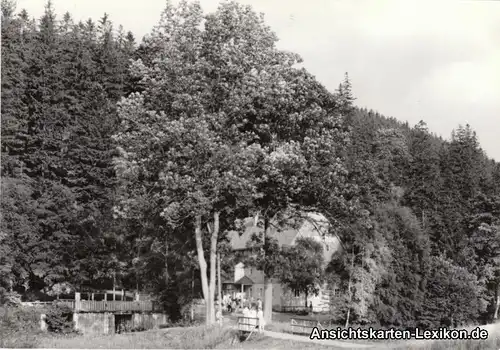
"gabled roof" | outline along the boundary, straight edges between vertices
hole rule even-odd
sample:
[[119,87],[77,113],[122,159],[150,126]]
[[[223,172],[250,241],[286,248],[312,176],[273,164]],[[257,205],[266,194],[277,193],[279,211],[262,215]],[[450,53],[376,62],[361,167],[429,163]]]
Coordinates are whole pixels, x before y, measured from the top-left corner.
[[[263,228],[255,225],[254,218],[246,218],[244,221],[244,231],[240,236],[239,232],[233,231],[229,232],[228,236],[233,250],[243,250],[247,249],[247,242],[251,241],[253,234],[262,235],[264,231]],[[292,245],[293,241],[299,233],[300,223],[297,228],[290,227],[284,227],[280,230],[274,225],[272,223],[267,236],[275,238],[280,246],[287,246]]]
[[[340,243],[337,237],[328,234],[329,228],[329,223],[325,216],[315,213],[306,213],[305,218],[295,219],[289,219],[287,224],[280,228],[275,224],[271,223],[268,236],[275,238],[280,246],[291,246],[295,244],[295,239],[299,237],[309,237],[322,242],[324,248],[325,262],[328,263],[331,259],[332,255],[340,249]],[[250,241],[253,234],[262,235],[264,230],[263,228],[256,225],[254,218],[246,218],[244,221],[244,230],[241,235],[235,231],[228,232],[228,237],[233,250],[243,250],[247,249],[247,242]]]
[[241,277],[238,281],[234,282],[235,284],[252,285],[255,283],[248,277],[246,276]]
[[[328,231],[328,221],[323,215],[311,213],[307,213],[307,219],[303,218],[298,219],[290,218],[287,224],[278,227],[276,222],[271,222],[268,234],[269,237],[275,238],[280,246],[290,246],[294,244],[295,237],[296,239],[300,232],[302,236],[308,237],[319,236],[323,236]],[[244,221],[244,231],[240,236],[239,232],[233,231],[229,232],[228,236],[233,250],[243,250],[247,249],[247,242],[250,241],[253,234],[262,235],[264,231],[263,227],[260,227],[255,224],[254,218],[246,218]],[[305,224],[307,220],[308,224],[306,226]]]

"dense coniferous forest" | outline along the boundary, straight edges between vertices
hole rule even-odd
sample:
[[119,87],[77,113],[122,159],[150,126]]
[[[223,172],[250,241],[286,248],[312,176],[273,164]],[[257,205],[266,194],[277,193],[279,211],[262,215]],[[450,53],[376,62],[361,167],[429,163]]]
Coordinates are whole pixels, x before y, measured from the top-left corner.
[[[229,273],[232,262],[224,233],[236,227],[235,220],[260,212],[266,221],[291,209],[322,212],[333,224],[331,233],[340,236],[343,248],[328,265],[325,277],[342,292],[335,300],[335,317],[344,321],[347,314],[354,323],[404,327],[450,325],[489,322],[497,318],[500,304],[500,165],[486,156],[471,125],[457,125],[447,140],[434,135],[423,121],[413,126],[355,105],[355,89],[347,74],[336,91],[329,91],[304,69],[295,68],[301,56],[276,49],[277,36],[252,9],[232,2],[221,4],[216,12],[205,15],[197,3],[168,4],[159,22],[140,44],[129,31],[113,24],[106,13],[101,19],[75,23],[69,13],[59,17],[49,2],[42,18],[34,19],[24,10],[18,12],[13,1],[2,0],[1,131],[1,166],[0,297],[2,304],[16,293],[28,301],[59,294],[65,284],[79,291],[85,288],[112,288],[114,279],[120,287],[157,294],[172,318],[179,318],[194,297],[213,301],[215,290],[215,251],[224,252],[224,273]],[[266,275],[277,275],[273,263],[267,260]]]

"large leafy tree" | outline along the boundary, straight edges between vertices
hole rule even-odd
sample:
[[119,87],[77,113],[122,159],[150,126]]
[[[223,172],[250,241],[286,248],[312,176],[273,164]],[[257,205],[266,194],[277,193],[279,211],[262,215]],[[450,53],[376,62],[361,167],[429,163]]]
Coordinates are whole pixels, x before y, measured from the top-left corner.
[[464,325],[470,320],[475,320],[479,315],[480,311],[484,309],[485,305],[481,301],[481,292],[478,286],[476,277],[464,268],[455,265],[447,259],[441,256],[435,256],[431,258],[428,268],[428,279],[423,306],[422,315],[419,320],[420,325],[424,327],[434,327],[438,325],[447,325],[453,327]]
[[[231,2],[222,4],[216,12],[207,16],[203,31],[199,29],[203,18],[199,4],[182,2],[177,8],[168,3],[160,22],[144,43],[145,59],[136,61],[132,66],[138,82],[136,92],[120,104],[120,114],[124,128],[115,137],[124,150],[123,159],[126,168],[137,168],[135,183],[151,187],[148,191],[159,198],[168,230],[172,232],[187,222],[195,238],[203,288],[208,308],[212,306],[215,276],[215,250],[220,231],[230,227],[235,219],[251,212],[259,212],[266,222],[295,203],[313,209],[343,209],[341,196],[345,174],[342,164],[342,146],[346,135],[340,126],[342,120],[334,114],[334,99],[307,72],[292,67],[299,59],[296,55],[275,49],[276,36],[250,8]],[[210,235],[210,279],[206,275],[203,240],[205,234]],[[267,318],[271,313],[271,284],[268,278],[266,310]],[[333,189],[327,197],[321,189],[325,184]],[[209,308],[207,323],[214,318]]]
[[320,242],[316,241],[311,238],[300,238],[295,243],[295,245],[283,251],[284,258],[281,270],[278,275],[281,282],[288,286],[292,290],[305,294],[305,305],[307,308],[307,299],[308,295],[319,293],[319,287],[323,285],[324,279],[324,269],[325,265],[323,247]]

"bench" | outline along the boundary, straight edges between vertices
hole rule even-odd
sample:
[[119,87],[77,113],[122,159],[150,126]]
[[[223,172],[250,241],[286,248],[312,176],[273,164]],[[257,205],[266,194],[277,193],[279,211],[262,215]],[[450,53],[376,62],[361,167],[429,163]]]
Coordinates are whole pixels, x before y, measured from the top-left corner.
[[315,319],[301,318],[292,318],[291,321],[292,334],[305,334],[310,335],[312,332],[313,328],[318,327],[316,328],[322,329],[324,328],[319,321]]
[[258,328],[259,320],[258,318],[250,317],[238,317],[238,326],[239,336],[241,337],[246,334],[248,333],[248,336],[245,338],[248,339],[254,331]]
[[281,312],[288,313],[302,312],[304,311],[309,312],[310,310],[310,308],[309,307],[301,306],[282,306],[281,308]]

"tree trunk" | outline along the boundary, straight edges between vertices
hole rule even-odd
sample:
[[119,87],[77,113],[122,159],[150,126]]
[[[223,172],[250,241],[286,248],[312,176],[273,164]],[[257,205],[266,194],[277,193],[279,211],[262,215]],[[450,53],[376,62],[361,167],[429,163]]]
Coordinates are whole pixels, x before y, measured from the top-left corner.
[[273,294],[272,287],[273,287],[271,278],[265,276],[264,283],[265,283],[264,290],[264,301],[263,308],[265,322],[269,324],[272,320],[272,304]]
[[308,294],[306,290],[305,295],[305,304],[306,310],[308,307],[308,303],[307,302]]
[[191,321],[195,320],[194,319],[194,272],[192,269],[192,274],[191,291]]
[[211,307],[210,311],[210,323],[215,323],[215,304],[216,270],[217,268],[216,263],[217,243],[219,228],[219,212],[214,212],[214,226],[211,235],[210,258],[210,283],[209,290]]
[[136,282],[136,293],[139,294],[139,271],[140,253],[140,237],[139,235],[139,240],[136,240],[137,246],[137,263],[135,268]]
[[495,306],[495,310],[493,318],[495,321],[498,317],[498,315],[500,307],[500,282],[497,286],[497,289],[495,299],[496,299]]
[[221,278],[221,260],[220,253],[217,253],[217,264],[218,268],[217,271],[218,277],[217,275],[218,283],[218,309],[221,310],[221,315],[222,313],[222,290],[221,285],[222,287]]
[[[271,276],[267,276],[266,270],[264,272],[264,302],[263,308],[264,318],[267,324],[272,323],[272,300],[273,302],[272,283]],[[268,232],[269,226],[269,220],[266,215],[264,225],[263,244],[265,244],[266,236]],[[265,255],[265,249],[264,252]]]
[[347,328],[349,323],[350,311],[350,307],[349,305],[347,312],[346,321],[345,328]]
[[209,297],[209,289],[207,277],[207,264],[204,255],[203,244],[202,239],[201,220],[201,216],[197,215],[195,221],[195,237],[197,253],[200,270],[202,288],[203,296],[205,301],[206,311],[206,324],[209,325],[210,323],[210,315],[211,309]]
[[169,247],[168,238],[165,238],[165,263],[164,261],[165,267],[165,272],[164,276],[165,280],[165,287],[168,288],[169,278],[168,263]]
[[352,300],[352,290],[351,292],[352,277],[354,262],[354,253],[352,250],[351,265],[351,269],[349,275],[348,290],[349,298],[348,307],[347,311],[345,328],[347,328],[349,324],[350,312]]

